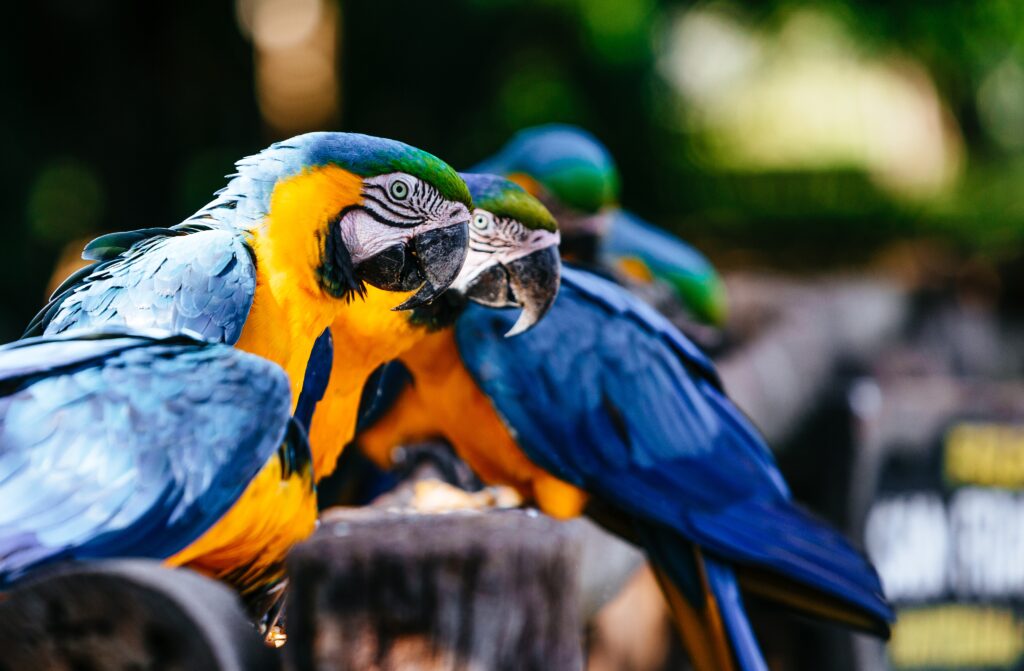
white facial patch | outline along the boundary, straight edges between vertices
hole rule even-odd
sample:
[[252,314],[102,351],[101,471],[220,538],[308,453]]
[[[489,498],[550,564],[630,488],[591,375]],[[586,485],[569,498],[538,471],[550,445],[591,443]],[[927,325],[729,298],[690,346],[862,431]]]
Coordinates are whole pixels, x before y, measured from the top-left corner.
[[[470,283],[488,268],[497,264],[507,264],[539,250],[558,245],[561,239],[558,231],[538,230],[531,230],[512,220],[497,218],[487,211],[475,209],[470,227],[470,244],[465,263],[451,287],[460,291],[466,291]],[[477,226],[478,217],[484,217],[489,224],[484,228]]]
[[425,232],[467,222],[469,218],[468,208],[462,203],[446,200],[430,185],[410,175],[402,173],[392,173],[364,179],[362,207],[353,208],[345,214],[338,224],[342,240],[354,264],[358,264],[396,245],[400,245]]

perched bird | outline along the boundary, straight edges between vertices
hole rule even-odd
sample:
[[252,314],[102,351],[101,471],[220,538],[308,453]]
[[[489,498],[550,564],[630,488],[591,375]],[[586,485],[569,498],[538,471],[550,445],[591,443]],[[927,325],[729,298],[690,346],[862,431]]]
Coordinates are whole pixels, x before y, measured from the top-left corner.
[[[551,305],[557,292],[560,263],[557,248],[559,238],[554,219],[544,206],[512,182],[496,176],[462,174],[474,200],[469,230],[469,248],[463,268],[449,289],[437,300],[408,311],[383,312],[374,327],[380,334],[374,352],[354,340],[372,337],[343,323],[331,326],[337,349],[346,355],[335,357],[330,385],[314,416],[310,435],[315,454],[332,452],[330,448],[318,449],[320,445],[344,445],[353,437],[366,379],[382,364],[396,357],[433,333],[449,328],[469,300],[500,307],[515,306],[522,310],[509,335],[525,331],[538,321]],[[317,476],[328,476],[334,466],[317,463]]]
[[[277,364],[227,346],[163,331],[79,330],[64,334],[27,339],[0,348],[0,584],[10,584],[32,570],[56,561],[128,557],[157,558],[172,566],[186,565],[231,583],[248,598],[258,600],[279,580],[286,549],[315,528],[316,508],[309,447],[301,424],[290,418],[291,401],[288,378]],[[237,503],[245,498],[260,505],[240,512]],[[315,394],[323,382],[312,381],[306,393]]]
[[696,669],[767,669],[744,612],[740,588],[807,613],[887,636],[892,615],[873,567],[839,533],[796,506],[766,444],[726,396],[711,362],[667,320],[623,288],[585,271],[563,268],[561,290],[548,315],[529,332],[512,339],[503,337],[515,319],[505,311],[468,306],[452,329],[424,340],[401,358],[414,381],[392,396],[391,406],[377,409],[356,443],[381,462],[392,445],[436,435],[444,436],[486,483],[510,486],[551,515],[564,519],[585,513],[646,550],[661,580]]
[[521,130],[495,155],[474,168],[473,172],[490,172],[505,175],[542,200],[558,220],[562,236],[562,252],[565,259],[599,273],[606,274],[636,290],[660,308],[670,300],[681,302],[692,318],[706,324],[721,325],[726,317],[727,305],[724,283],[711,263],[693,247],[663,230],[616,206],[619,188],[618,170],[607,148],[591,134],[574,126],[553,124]]
[[398,304],[407,309],[426,303],[444,291],[460,270],[467,247],[470,196],[463,182],[449,166],[432,155],[399,142],[357,134],[322,132],[293,137],[237,163],[237,173],[213,201],[178,226],[104,235],[86,246],[84,256],[96,263],[70,276],[28,328],[26,335],[62,333],[71,329],[121,325],[134,328],[189,329],[210,340],[228,343],[274,361],[285,369],[297,400],[313,342],[329,326],[359,333],[347,343],[372,352],[376,346],[378,317]]

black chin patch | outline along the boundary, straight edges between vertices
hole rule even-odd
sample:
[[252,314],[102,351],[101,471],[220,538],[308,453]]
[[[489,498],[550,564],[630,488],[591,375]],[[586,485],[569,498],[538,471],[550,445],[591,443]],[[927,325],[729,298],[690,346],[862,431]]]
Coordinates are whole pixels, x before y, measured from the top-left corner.
[[453,325],[459,316],[464,310],[467,304],[467,297],[456,291],[448,290],[432,302],[416,308],[412,310],[410,319],[411,323],[424,326],[430,331],[435,331]]

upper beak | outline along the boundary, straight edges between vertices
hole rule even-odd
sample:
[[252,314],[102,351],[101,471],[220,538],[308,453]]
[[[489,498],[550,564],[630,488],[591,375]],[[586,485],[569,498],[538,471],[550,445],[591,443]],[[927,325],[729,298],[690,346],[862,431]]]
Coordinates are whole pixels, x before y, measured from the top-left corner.
[[466,258],[469,239],[468,221],[428,231],[417,235],[411,242],[411,255],[425,280],[416,293],[393,310],[409,310],[433,301],[451,285],[458,275]]
[[538,322],[546,313],[554,302],[558,290],[560,278],[560,259],[557,247],[552,245],[505,264],[491,266],[472,281],[466,291],[467,297],[475,302],[493,307],[521,307],[521,312],[516,322],[505,335],[509,337],[525,332]]
[[504,336],[509,337],[522,333],[530,329],[543,317],[553,304],[557,294],[560,282],[560,257],[557,247],[551,246],[534,252],[508,264],[509,276],[511,290],[522,310],[515,324]]

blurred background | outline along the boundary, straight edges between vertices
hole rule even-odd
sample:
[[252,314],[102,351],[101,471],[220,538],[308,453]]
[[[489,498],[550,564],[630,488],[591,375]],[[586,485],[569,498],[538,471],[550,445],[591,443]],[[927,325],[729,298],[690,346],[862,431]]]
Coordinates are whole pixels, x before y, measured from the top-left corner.
[[[237,0],[233,3],[41,0],[5,6],[0,53],[0,125],[5,135],[0,171],[0,337],[13,340],[46,298],[54,267],[77,257],[83,241],[105,231],[175,224],[207,202],[237,159],[281,138],[314,129],[350,130],[402,139],[464,168],[491,154],[521,127],[555,121],[579,124],[603,139],[620,165],[623,206],[695,243],[723,270],[731,290],[732,318],[717,349],[729,389],[770,437],[798,497],[866,542],[902,615],[888,653],[861,640],[764,615],[758,627],[775,668],[1024,668],[1024,499],[1014,492],[1024,481],[1024,396],[1016,381],[1022,374],[1024,261],[1024,2],[771,1],[690,3],[661,0]],[[635,661],[609,662],[608,668],[657,668]]]

